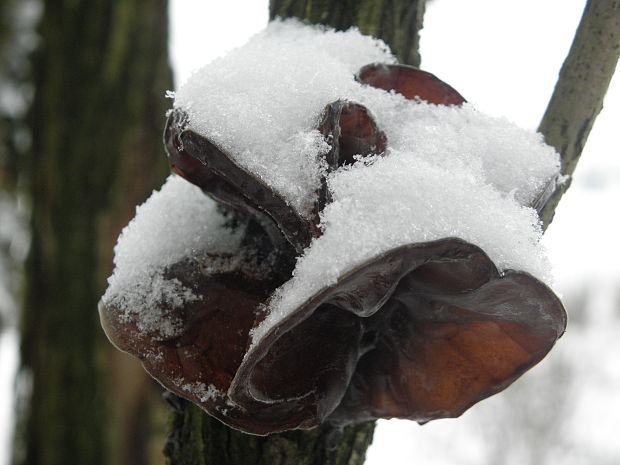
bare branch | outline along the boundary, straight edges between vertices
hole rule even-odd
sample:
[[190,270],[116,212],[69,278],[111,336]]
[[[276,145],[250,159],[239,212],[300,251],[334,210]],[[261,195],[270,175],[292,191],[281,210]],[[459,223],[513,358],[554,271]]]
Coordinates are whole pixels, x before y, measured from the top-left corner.
[[[588,136],[596,118],[603,107],[603,101],[620,55],[620,2],[616,0],[588,0],[571,48],[562,68],[551,99],[538,130],[544,135],[547,143],[553,146],[560,152],[562,161],[562,174],[571,176],[577,164]],[[541,217],[545,228],[551,223],[558,202],[571,183],[567,182],[558,187],[542,210]]]

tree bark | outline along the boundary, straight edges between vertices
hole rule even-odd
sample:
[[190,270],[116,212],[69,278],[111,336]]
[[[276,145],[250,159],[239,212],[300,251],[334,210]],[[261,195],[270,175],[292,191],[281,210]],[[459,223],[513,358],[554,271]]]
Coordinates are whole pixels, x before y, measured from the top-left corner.
[[423,26],[423,17],[425,9],[425,0],[270,0],[270,19],[296,17],[312,24],[321,24],[328,25],[338,30],[345,30],[355,26],[364,34],[370,35],[381,39],[388,44],[400,63],[419,66],[421,60],[419,52],[419,33]]
[[[171,395],[172,402],[175,406],[171,431],[165,452],[171,465],[363,465],[366,451],[372,441],[374,421],[350,426],[342,431],[327,424],[308,431],[293,431],[261,437],[248,435],[227,427],[188,402]],[[419,31],[422,27],[425,0],[364,0],[359,2],[346,0],[272,0],[270,6],[270,16],[283,18],[294,17],[316,24],[324,24],[343,31],[355,25],[363,32],[383,39],[397,54],[401,62],[417,66],[420,62],[419,48]]]
[[[111,269],[111,251],[121,227],[132,217],[134,206],[144,200],[155,186],[160,185],[167,172],[161,141],[166,105],[162,92],[172,85],[167,53],[167,0],[46,0],[39,30],[41,45],[33,60],[35,94],[29,117],[33,147],[19,164],[19,174],[32,207],[31,215],[32,245],[26,268],[26,292],[22,323],[22,378],[32,379],[29,401],[20,421],[15,463],[49,465],[147,463],[144,436],[148,433],[148,416],[116,395],[125,384],[139,385],[142,400],[151,383],[135,362],[133,370],[109,365],[110,358],[95,309]],[[131,437],[123,425],[110,427],[110,418],[134,420],[135,444],[127,443]]]
[[227,427],[189,402],[175,396],[173,402],[175,406],[175,412],[172,428],[165,451],[173,465],[222,465],[233,464],[274,465],[363,465],[366,451],[372,440],[374,423],[370,422],[348,427],[341,431],[325,425],[307,431],[299,430],[270,435],[265,437],[248,435]]
[[[588,0],[571,48],[562,68],[549,104],[538,129],[545,137],[546,142],[557,149],[562,158],[562,174],[570,176],[574,171],[596,118],[603,107],[603,102],[620,55],[620,3],[616,0]],[[551,223],[557,205],[570,184],[569,180],[561,185],[547,203],[541,213],[541,218],[545,227]]]
[[6,227],[6,224],[18,226],[22,224],[16,189],[17,181],[16,164],[19,154],[24,152],[20,145],[20,134],[24,135],[24,110],[28,100],[25,86],[28,76],[28,36],[33,33],[34,24],[23,16],[23,6],[15,0],[0,0],[0,94],[9,98],[0,98],[0,225],[5,225],[0,230],[0,334],[4,328],[15,328],[17,316],[17,304],[20,285],[21,269],[23,264],[22,253],[15,254],[15,245],[20,241],[15,236],[16,231]]

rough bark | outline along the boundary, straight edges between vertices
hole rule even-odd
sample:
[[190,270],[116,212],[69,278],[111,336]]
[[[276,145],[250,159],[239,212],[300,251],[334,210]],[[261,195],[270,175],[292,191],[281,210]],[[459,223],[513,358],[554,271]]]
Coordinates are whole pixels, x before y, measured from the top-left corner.
[[[588,0],[571,48],[562,68],[549,104],[538,129],[545,137],[547,143],[555,147],[562,156],[562,174],[570,176],[574,172],[595,119],[603,107],[603,101],[620,55],[620,3],[616,0]],[[545,227],[551,223],[557,204],[571,183],[565,182],[555,193],[547,203],[541,213],[541,218]]]
[[161,145],[165,106],[163,91],[172,86],[167,54],[167,0],[46,0],[39,30],[41,45],[33,60],[35,94],[29,117],[33,147],[19,164],[20,177],[32,207],[31,215],[32,245],[26,268],[26,292],[22,323],[22,373],[32,380],[30,400],[20,421],[19,446],[15,458],[16,463],[52,465],[122,463],[147,463],[144,439],[130,444],[129,426],[110,425],[111,419],[131,419],[138,438],[148,433],[148,415],[116,395],[125,384],[140,385],[137,397],[144,399],[150,382],[136,365],[132,370],[112,364],[95,309],[111,267],[111,250],[120,229],[132,215],[134,206],[162,181],[167,170]]
[[[25,248],[25,242],[14,236],[21,225],[21,210],[18,205],[16,165],[19,155],[23,154],[26,131],[24,125],[24,115],[28,100],[28,91],[27,80],[29,75],[28,54],[31,50],[30,39],[34,32],[34,22],[23,12],[28,0],[20,3],[16,0],[0,0],[0,95],[7,98],[0,98],[0,324],[0,333],[4,327],[14,328],[16,324],[21,278],[21,268],[23,264],[23,247],[15,247],[22,243]],[[7,224],[15,226],[7,228]]]
[[[172,395],[176,406],[172,421],[172,431],[166,449],[169,465],[360,465],[364,463],[366,451],[372,441],[374,422],[365,423],[348,427],[343,431],[327,425],[306,431],[293,431],[261,437],[244,434],[229,428],[192,405]],[[342,30],[356,25],[362,32],[382,38],[398,55],[401,62],[416,65],[420,63],[418,45],[425,4],[424,0],[407,1],[367,0],[357,2],[346,0],[272,0],[270,6],[270,17],[295,17],[312,23],[324,24]]]
[[313,24],[325,24],[340,30],[345,30],[354,26],[359,28],[362,33],[382,39],[388,44],[400,62],[416,66],[420,66],[419,41],[419,33],[423,26],[423,18],[425,7],[425,0],[271,0],[270,5],[270,19],[296,17]]
[[374,422],[369,422],[339,430],[326,425],[306,431],[296,430],[264,437],[248,435],[229,428],[188,402],[170,394],[175,407],[175,413],[172,425],[173,431],[166,446],[166,453],[174,465],[213,465],[236,464],[269,465],[363,465],[366,451],[372,440]]

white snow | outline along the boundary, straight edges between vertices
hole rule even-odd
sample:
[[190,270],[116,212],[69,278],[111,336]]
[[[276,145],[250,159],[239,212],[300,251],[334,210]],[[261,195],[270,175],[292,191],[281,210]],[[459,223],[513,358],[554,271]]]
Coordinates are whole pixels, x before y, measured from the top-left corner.
[[181,380],[177,383],[182,389],[182,390],[197,397],[202,402],[214,401],[224,395],[212,384],[206,385],[202,382],[198,382],[186,383]]
[[559,168],[558,157],[551,148],[543,144],[541,136],[521,129],[504,119],[485,116],[466,104],[463,108],[422,105],[407,101],[402,96],[365,86],[355,81],[354,75],[363,65],[374,62],[391,63],[395,60],[383,42],[363,35],[356,30],[338,32],[320,27],[306,26],[293,20],[271,22],[266,30],[256,35],[245,45],[212,62],[194,73],[175,95],[175,106],[189,113],[189,127],[211,140],[248,170],[255,173],[280,194],[302,215],[307,215],[324,168],[319,156],[328,150],[328,146],[313,128],[327,104],[341,98],[365,104],[376,117],[379,125],[387,134],[390,147],[403,151],[410,150],[456,169],[467,169],[482,182],[488,182],[501,192],[514,194],[518,201],[527,205]]
[[311,196],[318,186],[322,166],[317,157],[328,150],[328,146],[313,128],[326,104],[354,93],[360,86],[352,78],[360,67],[370,62],[390,62],[395,61],[383,42],[360,34],[357,30],[338,32],[317,27],[306,27],[295,21],[276,21],[245,45],[212,62],[192,75],[176,93],[175,106],[188,112],[190,127],[232,155],[240,164],[258,175],[288,200],[301,215],[307,213]]
[[371,108],[379,125],[386,133],[390,147],[402,151],[413,151],[417,158],[424,159],[449,171],[467,173],[480,184],[488,183],[501,193],[513,195],[521,205],[529,205],[546,184],[559,170],[559,156],[552,147],[544,144],[542,135],[522,129],[504,118],[489,116],[476,110],[472,105],[454,106],[432,105],[408,101],[399,94],[391,94],[369,87],[360,87],[359,92],[353,99]]
[[541,232],[537,214],[533,209],[520,205],[513,197],[504,195],[489,184],[478,183],[468,170],[452,170],[448,165],[436,164],[419,158],[415,152],[399,152],[392,150],[384,157],[379,157],[370,164],[358,163],[351,168],[337,171],[328,180],[334,201],[327,206],[322,215],[323,235],[314,241],[297,262],[293,278],[278,289],[270,303],[269,315],[253,333],[253,342],[257,341],[276,324],[321,289],[334,283],[347,272],[371,258],[398,246],[450,237],[458,237],[481,247],[501,271],[510,268],[526,271],[545,281],[550,281],[550,267],[540,242]]
[[339,32],[290,21],[275,21],[246,44],[198,70],[176,94],[175,106],[188,112],[190,127],[216,144],[248,170],[258,175],[302,215],[307,214],[325,169],[319,156],[329,149],[314,127],[326,105],[341,98],[366,105],[388,137],[388,149],[384,155],[328,174],[327,178],[333,201],[322,213],[323,236],[315,240],[299,259],[292,279],[279,288],[270,303],[270,314],[253,334],[254,341],[321,288],[332,284],[344,273],[378,254],[401,245],[455,236],[480,246],[501,270],[512,268],[526,271],[549,282],[549,267],[540,240],[541,232],[536,212],[528,207],[559,169],[559,155],[542,141],[542,136],[517,127],[505,119],[483,115],[470,104],[448,107],[407,100],[401,95],[356,83],[354,76],[361,66],[373,62],[392,63],[394,59],[383,42],[361,35],[358,30]]
[[200,298],[177,279],[165,279],[164,274],[167,267],[187,258],[199,258],[205,253],[215,253],[232,252],[236,250],[240,239],[240,231],[233,233],[224,227],[225,218],[217,211],[215,202],[202,193],[200,189],[176,175],[171,175],[159,191],[155,191],[147,201],[136,209],[136,216],[122,232],[115,248],[115,271],[108,280],[109,286],[103,297],[104,303],[123,310],[123,316],[128,319],[139,313],[140,317],[135,319],[139,329],[146,331],[157,330],[163,337],[172,337],[178,329],[178,323],[164,308],[173,309]]

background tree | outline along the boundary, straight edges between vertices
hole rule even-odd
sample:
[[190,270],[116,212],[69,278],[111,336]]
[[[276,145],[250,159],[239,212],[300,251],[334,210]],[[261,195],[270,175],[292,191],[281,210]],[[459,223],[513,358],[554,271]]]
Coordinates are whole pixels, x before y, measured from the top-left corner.
[[[374,424],[368,423],[347,428],[341,436],[327,424],[310,431],[294,431],[261,438],[249,436],[230,429],[183,400],[178,399],[173,402],[176,407],[173,429],[166,451],[171,464],[238,464],[245,463],[268,464],[344,464],[351,465],[363,463],[366,447],[371,443]],[[620,49],[620,38],[617,33],[620,28],[620,6],[615,2],[607,0],[589,0],[573,44],[540,127],[548,142],[562,154],[562,172],[568,175],[572,173],[596,116],[602,107],[602,102],[617,62]],[[409,2],[373,0],[359,2],[331,0],[271,0],[269,17],[296,17],[312,23],[325,24],[342,30],[355,25],[363,32],[384,39],[403,63],[419,65],[418,34],[423,22],[424,0]],[[558,200],[567,187],[567,182],[557,191],[543,212],[545,227],[551,220]]]
[[24,122],[24,116],[29,101],[30,89],[28,83],[29,70],[28,55],[34,45],[34,12],[28,12],[29,1],[0,0],[0,333],[5,325],[12,328],[15,324],[21,260],[26,240],[15,236],[21,225],[17,197],[17,161],[19,154],[24,152],[27,146],[28,135]]
[[46,0],[41,4],[43,12],[38,28],[40,43],[33,57],[32,79],[35,95],[27,118],[33,145],[17,162],[18,179],[32,207],[31,216],[32,243],[25,276],[26,283],[21,345],[21,379],[30,379],[29,400],[21,413],[15,462],[22,464],[138,464],[147,462],[146,438],[151,424],[147,406],[152,402],[150,383],[137,363],[112,349],[104,339],[94,310],[111,270],[112,249],[119,232],[132,216],[135,205],[141,203],[155,186],[160,185],[167,172],[161,141],[165,109],[163,91],[172,87],[167,50],[167,0]]

